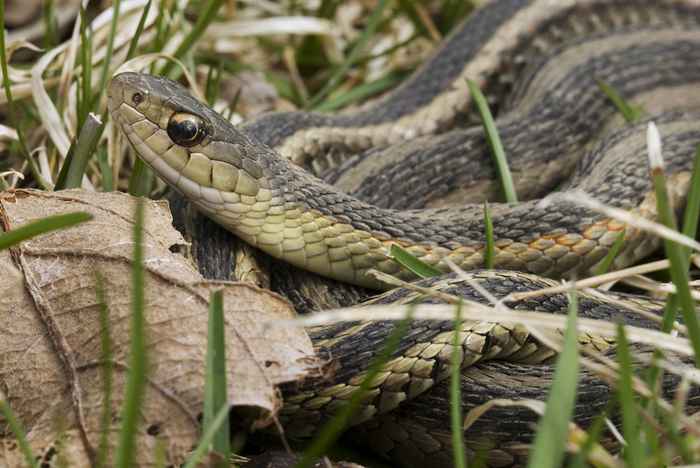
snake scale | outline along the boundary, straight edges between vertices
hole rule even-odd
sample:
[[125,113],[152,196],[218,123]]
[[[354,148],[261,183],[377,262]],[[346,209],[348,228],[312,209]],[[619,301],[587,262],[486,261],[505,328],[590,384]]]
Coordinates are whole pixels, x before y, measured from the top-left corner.
[[[552,278],[584,275],[604,257],[623,228],[626,239],[615,263],[619,267],[633,263],[658,248],[659,239],[554,196],[540,200],[551,191],[584,190],[604,203],[654,219],[655,203],[648,174],[643,123],[626,126],[597,83],[608,83],[628,101],[643,105],[661,131],[672,206],[681,211],[688,191],[690,167],[700,131],[700,1],[497,0],[476,10],[412,77],[390,94],[357,110],[333,115],[299,112],[270,114],[237,128],[168,79],[131,72],[115,75],[108,90],[111,115],[140,157],[199,210],[244,241],[292,265],[340,281],[374,289],[386,288],[367,271],[374,269],[413,281],[413,275],[385,256],[389,245],[396,242],[432,266],[447,272],[446,257],[469,272],[469,276],[497,297],[554,284]],[[453,323],[416,320],[373,386],[354,422],[363,423],[357,431],[375,450],[407,466],[451,465],[446,382]],[[462,330],[462,395],[464,411],[495,397],[544,399],[551,376],[550,352],[519,326],[494,323],[464,323]],[[370,361],[395,325],[384,320],[317,327],[308,331],[328,368],[324,374],[284,388],[282,418],[289,434],[310,433],[353,393]],[[476,124],[465,79],[475,79],[498,109],[497,124],[522,203],[492,203],[496,271],[483,271],[485,238],[481,201],[499,194],[484,132]],[[468,456],[483,450],[490,465],[503,466],[522,464],[536,417],[521,408],[495,409],[464,433]],[[659,312],[660,304],[643,298],[598,292],[580,297],[580,315],[657,328],[637,313],[641,310]],[[606,404],[609,387],[583,371],[575,420],[585,426]],[[568,300],[562,295],[550,295],[510,304],[514,308],[565,314]],[[463,281],[449,275],[424,281],[429,286],[482,302],[486,301]],[[403,288],[375,299],[380,302],[425,300]],[[605,352],[615,351],[612,343],[591,336],[588,343]],[[663,384],[670,392],[677,380],[668,375]],[[694,388],[689,403],[696,406],[700,396]]]

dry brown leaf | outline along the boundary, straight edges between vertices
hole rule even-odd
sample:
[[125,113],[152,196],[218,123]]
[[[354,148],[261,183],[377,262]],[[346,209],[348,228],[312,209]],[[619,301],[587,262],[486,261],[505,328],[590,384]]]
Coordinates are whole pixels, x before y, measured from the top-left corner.
[[[134,198],[122,193],[98,193],[73,190],[53,193],[24,190],[0,193],[0,220],[7,230],[46,216],[75,211],[91,212],[93,220],[82,225],[34,238],[9,251],[0,252],[0,388],[25,428],[30,444],[37,454],[49,454],[60,444],[60,454],[74,466],[88,466],[99,444],[103,400],[102,361],[96,279],[97,272],[104,278],[113,348],[114,373],[110,435],[118,435],[120,410],[127,375],[130,317],[130,279]],[[243,283],[206,282],[182,256],[170,250],[185,242],[173,228],[167,203],[150,201],[145,202],[144,263],[146,270],[146,328],[149,370],[146,396],[141,410],[142,422],[137,442],[139,467],[154,464],[157,444],[165,444],[168,464],[180,464],[199,438],[197,419],[203,404],[209,292],[221,288],[224,292],[229,392],[230,404],[253,406],[273,414],[279,404],[273,385],[301,377],[313,363],[311,342],[303,331],[282,327],[266,328],[265,321],[293,317],[292,306],[276,295]],[[18,449],[10,436],[0,443],[0,466],[22,464]],[[0,435],[5,430],[0,419]]]

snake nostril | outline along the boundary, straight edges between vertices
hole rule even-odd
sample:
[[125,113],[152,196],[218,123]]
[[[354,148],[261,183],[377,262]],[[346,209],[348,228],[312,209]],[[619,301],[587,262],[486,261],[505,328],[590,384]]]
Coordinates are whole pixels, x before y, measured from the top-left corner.
[[138,106],[138,105],[144,101],[144,96],[143,94],[139,92],[135,92],[132,96],[132,100],[133,104]]

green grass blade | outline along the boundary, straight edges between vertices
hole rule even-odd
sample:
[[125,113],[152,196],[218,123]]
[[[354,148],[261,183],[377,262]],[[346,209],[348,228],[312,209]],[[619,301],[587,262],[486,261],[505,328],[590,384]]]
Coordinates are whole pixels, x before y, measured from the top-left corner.
[[396,261],[401,265],[421,278],[427,278],[441,275],[443,272],[423,262],[398,245],[399,244],[392,244],[389,253],[389,257]]
[[360,36],[344,62],[338,67],[324,86],[309,102],[307,108],[316,109],[329,94],[335,90],[347,73],[354,62],[358,59],[365,49],[369,40],[373,37],[381,21],[383,13],[390,0],[380,0],[367,21],[365,29]]
[[197,447],[192,453],[184,468],[198,468],[201,458],[207,454],[212,442],[222,426],[228,419],[229,409],[225,406],[220,408],[212,422],[202,436]]
[[66,228],[88,221],[92,219],[92,215],[84,212],[76,212],[72,213],[50,216],[42,219],[0,234],[0,250],[11,247],[18,243],[42,234],[57,230]]
[[10,430],[15,437],[21,451],[24,456],[27,466],[34,468],[39,468],[39,465],[26,438],[26,435],[19,421],[18,421],[5,398],[4,394],[0,392],[0,412],[3,416]]
[[[682,232],[687,236],[694,239],[696,237],[698,221],[700,217],[700,145],[696,150],[690,182],[690,189],[686,206]],[[679,300],[677,295],[673,294],[668,297],[665,307],[661,329],[665,332],[670,332],[676,317],[679,304]],[[649,369],[647,383],[658,392],[660,388],[658,385],[658,379],[660,375],[660,369],[655,363],[661,356],[660,352],[655,352],[653,361]],[[684,246],[682,249],[684,253],[684,259],[687,269],[689,265],[689,261],[690,249]]]
[[[664,239],[664,247],[666,255],[670,262],[671,279],[676,288],[676,293],[682,314],[694,352],[695,363],[696,367],[700,367],[700,327],[695,309],[695,304],[690,290],[686,249],[672,241]],[[657,209],[660,222],[671,229],[676,229],[675,217],[669,201],[661,152],[661,140],[655,125],[650,122],[647,135],[651,170],[651,176],[657,201]]]
[[153,179],[153,175],[151,171],[141,159],[138,156],[135,160],[134,166],[129,180],[128,191],[132,196],[141,196],[145,197],[149,196]]
[[48,50],[54,47],[58,42],[58,31],[57,18],[55,10],[55,0],[46,0],[43,2],[42,15],[45,29],[44,40],[44,48]]
[[114,45],[114,38],[116,34],[120,8],[121,4],[121,0],[113,0],[112,5],[113,11],[113,15],[111,19],[110,30],[107,42],[107,48],[103,62],[102,71],[97,92],[91,102],[95,105],[99,104],[99,102],[103,93],[106,88],[107,81],[110,75],[110,67],[112,60]]
[[484,129],[499,176],[505,199],[509,203],[518,202],[515,190],[514,185],[503,146],[501,141],[491,112],[485,97],[475,82],[471,80],[467,80],[468,86],[473,100],[481,117]]
[[[208,325],[208,335],[207,346],[205,391],[203,425],[205,433],[215,420],[217,415],[221,408],[228,408],[228,399],[227,372],[225,344],[225,328],[223,306],[223,293],[221,290],[211,293]],[[230,428],[227,420],[214,435],[213,444],[213,450],[228,460],[230,452]],[[223,463],[217,466],[224,468],[227,464]]]
[[624,244],[625,234],[626,231],[623,229],[618,235],[610,249],[599,265],[595,268],[594,273],[596,275],[601,275],[607,273],[609,270]]
[[622,419],[623,433],[626,444],[624,452],[624,456],[628,466],[633,467],[639,467],[643,466],[644,456],[644,451],[641,439],[639,414],[636,406],[632,380],[633,375],[632,360],[628,342],[622,325],[618,324],[617,331],[617,351],[619,366],[619,378],[617,392],[619,402],[622,414]]
[[114,185],[113,174],[112,169],[109,163],[107,150],[105,146],[101,146],[97,151],[97,160],[101,176],[101,187],[103,192],[109,192],[114,190]]
[[484,218],[485,234],[486,242],[484,256],[485,269],[493,269],[494,267],[495,251],[494,230],[488,202],[484,202],[483,208]]
[[396,324],[394,329],[387,339],[384,346],[372,361],[358,389],[354,391],[347,404],[341,407],[338,411],[320,430],[318,434],[305,451],[300,461],[296,464],[296,468],[310,468],[329,448],[337,439],[350,421],[352,416],[359,407],[370,385],[375,379],[397,348],[402,338],[407,332],[411,320],[412,310],[409,309],[406,318]]
[[89,31],[87,14],[82,3],[79,10],[80,20],[80,36],[81,42],[79,50],[81,69],[81,92],[77,112],[78,128],[82,128],[89,112],[92,101],[92,48],[91,29]]
[[628,123],[632,123],[638,121],[643,116],[644,112],[642,108],[640,107],[630,105],[612,86],[601,80],[597,80],[598,86],[623,116]]
[[145,6],[143,12],[141,16],[134,36],[130,42],[129,48],[127,54],[126,61],[130,60],[135,54],[139,43],[140,37],[143,31],[146,20],[152,4],[152,0],[149,0]]
[[132,284],[130,341],[129,360],[129,370],[121,417],[122,422],[116,454],[116,461],[115,466],[119,468],[133,467],[141,406],[145,390],[146,381],[147,361],[145,339],[145,309],[144,286],[145,276],[143,256],[144,199],[138,198],[136,204],[133,237],[133,253],[131,279]]
[[605,428],[605,422],[614,400],[610,399],[606,408],[602,413],[598,415],[588,429],[585,440],[576,454],[572,458],[569,468],[587,468],[586,460],[599,440]]
[[103,403],[100,432],[100,442],[97,457],[97,467],[104,467],[108,466],[109,454],[109,439],[112,414],[112,398],[113,364],[112,341],[110,336],[109,315],[104,285],[104,281],[102,275],[98,273],[96,276],[96,293],[99,310],[100,332],[103,388]]
[[82,180],[89,161],[95,151],[98,141],[103,129],[103,125],[101,120],[96,115],[89,113],[84,123],[77,140],[70,148],[67,156],[62,167],[54,189],[59,190],[71,188],[79,188],[82,184]]
[[383,92],[393,87],[400,82],[406,77],[406,73],[400,72],[392,72],[383,77],[371,82],[356,86],[347,92],[330,98],[322,102],[313,109],[317,111],[326,112],[335,110],[367,99]]
[[[698,146],[695,155],[690,182],[690,189],[686,204],[683,225],[683,234],[694,239],[697,234],[697,229],[700,218],[700,146]],[[690,249],[684,246],[685,255],[690,255]]]
[[462,305],[461,300],[456,307],[456,314],[454,323],[453,346],[451,357],[450,396],[450,413],[451,427],[454,468],[466,468],[467,464],[464,445],[462,423],[461,378],[462,346],[461,337],[462,319],[461,321]]
[[578,306],[575,291],[570,291],[569,296],[569,306],[567,324],[562,352],[558,357],[552,385],[550,389],[544,414],[540,420],[528,464],[529,468],[556,468],[561,466],[564,458],[568,436],[568,426],[573,414],[576,397],[579,374],[579,362],[577,328],[577,320]]
[[219,94],[220,83],[223,69],[223,65],[220,60],[216,66],[210,66],[207,74],[207,78],[205,88],[205,98],[207,103],[211,106],[213,106],[217,99]]
[[[181,59],[188,52],[193,49],[194,44],[201,36],[209,25],[214,19],[220,7],[223,3],[223,0],[209,0],[203,10],[198,16],[194,26],[181,42],[173,54],[174,58]],[[174,65],[174,61],[168,61],[164,66],[160,73],[161,75],[166,76],[172,71]]]

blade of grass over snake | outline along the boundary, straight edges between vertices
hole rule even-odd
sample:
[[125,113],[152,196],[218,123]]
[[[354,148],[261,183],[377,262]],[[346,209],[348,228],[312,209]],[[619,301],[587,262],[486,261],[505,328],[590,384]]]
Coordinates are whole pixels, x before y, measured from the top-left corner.
[[622,424],[624,437],[626,444],[624,452],[624,456],[628,466],[633,467],[639,467],[643,466],[644,454],[642,442],[640,436],[640,423],[638,413],[636,406],[632,380],[633,375],[632,362],[632,358],[624,329],[622,325],[618,323],[617,344],[617,353],[619,365],[619,380],[617,386],[617,395],[622,413]]
[[104,467],[108,466],[109,454],[109,438],[112,413],[112,393],[113,371],[112,340],[111,342],[109,323],[109,315],[104,285],[104,281],[102,275],[98,272],[96,275],[96,293],[99,310],[102,374],[103,392],[101,425],[100,430],[100,442],[97,457],[97,467]]
[[473,80],[467,80],[471,96],[479,112],[485,132],[497,170],[506,201],[510,203],[518,202],[512,178],[503,146],[501,141],[491,112],[486,99],[479,87]]
[[92,215],[84,212],[76,212],[59,215],[50,216],[0,234],[0,250],[8,248],[30,238],[53,231],[66,228],[88,221],[92,219]]
[[467,464],[465,454],[462,425],[463,418],[462,413],[461,388],[461,356],[462,350],[460,337],[462,322],[461,317],[462,303],[457,303],[455,316],[451,358],[450,395],[450,413],[453,455],[453,463],[455,468],[466,468]]
[[[223,0],[209,0],[203,10],[199,15],[195,24],[179,45],[173,54],[174,58],[181,59],[188,52],[193,49],[194,44],[201,36],[209,25],[214,19],[217,14],[219,9],[224,2]],[[173,69],[174,63],[170,61],[163,66],[160,74],[167,77]]]
[[131,281],[131,312],[129,362],[129,369],[125,396],[121,413],[121,426],[116,453],[116,460],[115,467],[120,468],[127,468],[133,465],[135,455],[136,443],[135,439],[138,432],[138,426],[141,406],[145,389],[147,366],[147,359],[145,341],[145,313],[144,285],[145,275],[143,261],[143,242],[144,202],[139,197],[136,206],[133,234],[133,251]]
[[409,308],[404,319],[397,323],[385,343],[383,347],[372,361],[358,388],[353,392],[347,404],[341,407],[338,411],[319,431],[317,435],[294,468],[309,468],[324,454],[337,439],[348,424],[352,416],[359,407],[369,388],[370,383],[374,381],[385,364],[396,350],[402,338],[406,333],[412,318],[412,308]]
[[[696,239],[698,223],[700,219],[700,145],[696,150],[690,182],[690,189],[686,204],[682,232],[687,236],[691,238]],[[689,248],[683,247],[687,257],[691,252]]]
[[569,423],[573,415],[577,391],[579,363],[577,323],[578,306],[576,293],[573,289],[569,294],[569,305],[567,323],[562,351],[557,359],[553,380],[547,400],[545,411],[539,422],[528,464],[528,468],[555,468],[561,466],[567,445]]
[[[700,215],[700,145],[696,150],[690,182],[690,190],[686,204],[685,213],[682,232],[687,236],[694,239],[697,233],[697,226]],[[677,315],[677,311],[679,304],[679,297],[675,294],[671,294],[667,299],[664,310],[663,319],[661,330],[666,332],[670,332]],[[661,370],[656,363],[662,356],[659,351],[655,351],[653,357],[652,363],[649,367],[647,381],[648,384],[654,391],[656,395],[660,392],[660,382]],[[691,253],[691,249],[686,246],[683,246],[685,265],[686,272],[690,264],[689,257]]]
[[408,252],[397,244],[392,244],[389,253],[389,257],[391,258],[401,265],[421,278],[427,278],[441,275],[442,272],[427,264]]
[[[223,408],[228,408],[227,396],[228,392],[226,374],[225,327],[223,309],[223,294],[220,290],[212,293],[210,299],[206,363],[205,393],[204,404],[203,429],[205,433],[214,422],[219,411]],[[228,419],[219,428],[214,435],[212,449],[224,458],[224,460],[228,459],[230,452],[230,433]],[[227,463],[223,462],[215,465],[221,468],[227,467]]]
[[488,202],[486,200],[483,207],[485,232],[486,244],[484,252],[484,264],[486,269],[494,269],[495,248],[493,226]]
[[9,120],[12,127],[14,127],[17,133],[21,156],[25,159],[34,179],[43,189],[47,190],[51,189],[50,185],[42,176],[36,163],[32,157],[27,145],[24,133],[22,130],[11,91],[11,86],[7,60],[8,60],[5,33],[5,1],[0,1],[0,32],[0,68],[2,72],[2,82],[7,102]]
[[[678,299],[682,314],[693,347],[696,367],[700,367],[700,325],[696,314],[694,301],[691,294],[689,283],[687,255],[685,249],[680,245],[664,237],[664,246],[666,255],[670,262],[670,268],[671,278],[676,288]],[[651,176],[656,196],[658,216],[661,223],[670,229],[676,230],[674,215],[669,203],[661,150],[661,139],[657,128],[653,123],[649,123],[647,134],[647,142],[651,171]]]
[[366,47],[369,40],[373,37],[382,18],[383,13],[390,0],[380,0],[369,18],[368,18],[366,27],[350,52],[346,59],[335,71],[331,77],[319,92],[314,96],[310,100],[307,107],[315,110],[330,93],[335,90],[345,76],[355,60],[362,54]]
[[611,86],[607,83],[601,80],[597,80],[598,85],[601,90],[615,106],[629,124],[638,121],[644,114],[644,110],[640,107],[631,105]]
[[[194,468],[201,466],[200,461],[202,458],[208,451],[209,447],[225,421],[228,421],[229,408],[225,406],[220,408],[208,427],[203,434],[196,448],[192,453],[189,459],[183,468]],[[226,466],[235,467],[233,464],[226,463]]]
[[595,276],[604,274],[608,272],[614,261],[621,249],[624,244],[625,234],[625,229],[623,229],[618,235],[610,249],[599,265],[595,268],[594,273]]
[[15,416],[9,405],[9,403],[6,399],[4,394],[0,390],[0,413],[4,418],[6,425],[14,436],[25,459],[26,465],[32,468],[39,468],[39,464],[31,449],[26,437],[26,434],[20,423]]

